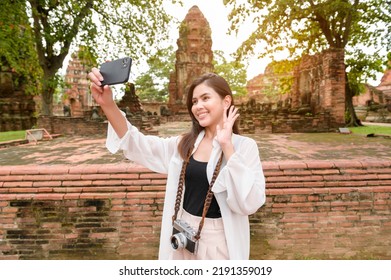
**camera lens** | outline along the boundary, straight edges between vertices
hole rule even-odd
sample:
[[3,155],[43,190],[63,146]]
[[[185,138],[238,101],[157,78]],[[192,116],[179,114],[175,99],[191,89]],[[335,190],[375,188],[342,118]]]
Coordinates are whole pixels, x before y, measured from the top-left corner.
[[178,249],[179,245],[177,238],[173,237],[171,240],[171,244],[174,250],[175,248],[175,250]]
[[122,62],[124,69],[126,67],[128,62],[128,58],[123,58]]
[[186,243],[187,241],[185,236],[181,233],[177,233],[177,234],[171,236],[171,244],[172,248],[176,250],[182,248],[186,247]]

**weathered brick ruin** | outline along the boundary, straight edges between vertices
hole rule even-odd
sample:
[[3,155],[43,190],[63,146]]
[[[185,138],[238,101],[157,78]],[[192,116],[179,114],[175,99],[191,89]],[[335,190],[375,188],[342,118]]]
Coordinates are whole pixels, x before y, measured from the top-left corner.
[[75,51],[72,55],[67,68],[65,78],[65,82],[68,87],[65,91],[63,104],[64,106],[64,115],[66,116],[79,117],[90,116],[92,107],[96,105],[90,93],[89,88],[89,82],[87,76],[89,68],[84,60],[79,58],[79,53]]
[[135,87],[133,83],[127,83],[126,86],[124,95],[118,103],[118,107],[125,113],[128,120],[134,125],[144,132],[148,132],[148,134],[156,134],[159,132],[153,128],[153,125],[158,125],[160,122],[159,116],[151,114],[149,115],[145,112],[141,103],[138,96],[137,96],[135,91]]
[[[157,259],[159,238],[166,180],[166,176],[154,173],[142,167],[122,163],[101,165],[0,166],[0,260],[31,259]],[[391,253],[391,174],[391,161],[287,161],[281,162],[262,162],[265,175],[267,200],[266,204],[250,217],[251,228],[251,259],[391,259]]]
[[8,66],[4,65],[0,65],[0,132],[22,130],[31,129],[36,124],[35,109],[35,103],[33,96],[25,94],[23,85],[14,83],[14,80],[17,79],[17,75]]
[[294,81],[290,95],[284,101],[261,103],[253,99],[241,105],[241,125],[244,132],[253,133],[257,129],[269,132],[323,132],[332,131],[345,124],[344,118],[345,106],[345,77],[344,54],[343,50],[335,49],[330,49],[313,56],[304,56],[299,66],[295,68],[293,73]]
[[239,103],[244,103],[252,99],[256,102],[261,103],[276,103],[280,101],[284,101],[289,97],[288,94],[283,94],[279,92],[282,79],[288,80],[293,76],[293,72],[277,73],[274,69],[273,63],[270,63],[265,69],[264,73],[259,74],[251,79],[247,81],[246,87],[247,95],[238,99]]
[[[38,120],[38,126],[46,129],[51,133],[65,135],[100,135],[105,136],[107,129],[107,121],[99,105],[95,103],[90,92],[87,76],[88,70],[85,61],[79,58],[77,51],[72,55],[72,59],[69,63],[66,73],[65,80],[69,87],[65,92],[63,101],[59,107],[63,107],[63,111],[58,108],[54,116],[40,116]],[[159,124],[159,117],[152,115],[148,115],[143,109],[138,97],[135,93],[134,84],[128,83],[125,89],[125,94],[118,103],[119,108],[125,112],[128,119],[143,132],[149,134],[158,134],[157,130],[153,129],[153,125]]]
[[65,80],[68,87],[65,90],[62,101],[56,105],[52,116],[40,116],[36,125],[40,128],[44,128],[50,133],[64,135],[98,135],[105,136],[107,124],[106,124],[101,116],[103,114],[99,112],[99,108],[94,101],[90,93],[89,86],[89,82],[87,76],[89,70],[88,63],[79,57],[79,53],[75,52],[71,57],[66,71]]
[[170,76],[169,89],[169,109],[173,114],[182,113],[187,115],[187,110],[184,104],[186,103],[186,94],[187,88],[195,78],[206,72],[213,72],[213,67],[212,63],[213,57],[212,47],[211,30],[208,22],[200,10],[197,6],[193,6],[189,11],[182,23],[181,22],[177,44],[178,48],[176,52],[176,56],[175,71]]
[[[291,94],[287,97],[278,101],[266,99],[264,93],[279,76],[272,73],[267,73],[250,82],[247,88],[251,90],[249,102],[235,102],[241,109],[240,125],[244,133],[253,133],[257,130],[272,132],[321,132],[332,131],[344,125],[345,105],[345,90],[344,85],[345,81],[344,50],[326,50],[320,54],[304,57],[301,64],[290,74],[294,76],[294,82]],[[171,73],[169,87],[169,102],[168,106],[172,115],[177,116],[177,119],[186,120],[187,111],[184,105],[187,87],[195,77],[206,72],[213,72],[212,60],[213,56],[212,49],[211,31],[207,21],[197,6],[193,6],[183,21],[179,32],[178,47],[176,54],[175,72]],[[268,84],[259,84],[259,78],[263,81],[269,80]]]
[[[301,63],[291,74],[294,78],[292,90],[289,96],[279,100],[273,100],[261,98],[271,85],[261,83],[267,80],[271,83],[280,77],[274,74],[271,70],[260,76],[260,80],[255,79],[249,82],[250,94],[250,100],[246,102],[235,102],[241,109],[240,125],[243,133],[253,133],[257,130],[268,132],[320,132],[333,131],[344,125],[345,105],[345,77],[344,54],[343,50],[332,49],[313,56],[307,56],[303,58]],[[212,58],[213,60],[211,30],[208,22],[197,6],[193,6],[190,10],[181,24],[177,44],[175,71],[171,73],[169,85],[169,99],[168,104],[154,105],[154,109],[160,108],[159,112],[154,111],[156,115],[163,115],[168,117],[161,120],[190,120],[185,104],[187,88],[194,78],[205,72],[213,72]],[[146,124],[140,118],[131,120],[141,128]],[[124,98],[135,100],[136,107],[141,108],[135,94],[132,98],[126,94]],[[126,100],[121,100],[120,106],[123,111],[130,110],[129,105],[122,105]],[[150,123],[154,125],[159,123],[158,116],[154,116]],[[168,109],[165,115],[161,113],[163,107]]]
[[[391,102],[391,69],[387,69],[389,70],[386,70],[382,78],[380,83],[376,88],[379,90],[383,91],[386,100],[390,102]],[[389,63],[389,64],[391,68],[391,60]]]
[[363,121],[372,122],[376,122],[391,123],[391,69],[387,69],[384,74],[379,85],[375,87],[370,85],[365,85],[365,91],[359,95],[353,97],[353,102],[357,116]]
[[118,107],[123,110],[128,114],[126,115],[131,115],[142,114],[144,110],[142,105],[138,97],[135,92],[135,87],[133,83],[127,83],[125,89],[124,94],[121,99],[118,103]]

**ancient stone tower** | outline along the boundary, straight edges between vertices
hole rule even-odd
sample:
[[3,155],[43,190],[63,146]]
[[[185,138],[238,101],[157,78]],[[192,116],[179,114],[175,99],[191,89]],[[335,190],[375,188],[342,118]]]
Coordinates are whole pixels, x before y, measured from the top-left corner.
[[4,59],[0,65],[0,132],[16,130],[20,130],[31,129],[36,123],[35,111],[36,107],[35,102],[32,95],[25,94],[25,85],[22,83],[14,83],[18,79],[22,80],[20,76],[18,76]]
[[208,22],[200,10],[197,6],[193,6],[190,10],[181,24],[179,32],[179,37],[177,41],[178,48],[176,52],[176,56],[175,71],[170,75],[169,92],[169,104],[172,110],[175,105],[181,106],[186,103],[186,94],[187,88],[196,77],[204,73],[213,71],[212,59],[213,59],[211,32],[211,30]]
[[301,110],[306,110],[315,115],[322,112],[328,112],[330,115],[330,127],[339,127],[345,125],[345,76],[344,53],[344,49],[332,49],[332,48],[312,56],[304,56],[300,65],[297,66],[294,71],[294,81],[291,94],[292,100],[292,107]]
[[133,83],[127,83],[124,95],[118,103],[118,107],[123,110],[128,114],[141,114],[143,113],[143,109],[140,101],[138,95],[136,95],[135,91],[135,87]]
[[89,93],[89,82],[87,78],[88,68],[87,63],[79,58],[78,52],[75,52],[72,56],[66,71],[65,80],[68,86],[65,92],[66,99],[64,101],[64,105],[70,106],[70,116],[75,117],[81,117],[95,105],[92,97]]

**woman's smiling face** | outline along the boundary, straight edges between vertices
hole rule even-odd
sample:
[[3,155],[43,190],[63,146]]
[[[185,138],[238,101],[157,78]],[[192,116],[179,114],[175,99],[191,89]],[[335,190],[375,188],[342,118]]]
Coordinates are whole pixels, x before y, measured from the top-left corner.
[[215,90],[204,83],[202,83],[194,88],[192,100],[192,112],[196,119],[203,128],[208,127],[215,126],[221,122],[223,117],[224,107],[226,103]]

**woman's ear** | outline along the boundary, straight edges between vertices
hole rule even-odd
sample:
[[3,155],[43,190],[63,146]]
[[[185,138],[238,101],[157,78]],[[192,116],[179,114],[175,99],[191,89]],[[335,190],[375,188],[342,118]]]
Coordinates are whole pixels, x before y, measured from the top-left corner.
[[223,100],[224,108],[228,108],[227,109],[231,106],[232,102],[232,97],[230,95],[226,95]]

